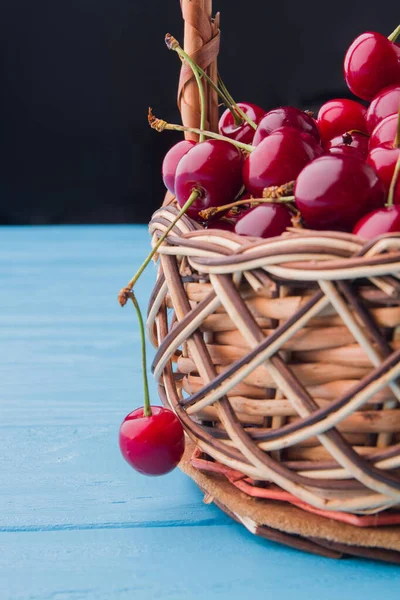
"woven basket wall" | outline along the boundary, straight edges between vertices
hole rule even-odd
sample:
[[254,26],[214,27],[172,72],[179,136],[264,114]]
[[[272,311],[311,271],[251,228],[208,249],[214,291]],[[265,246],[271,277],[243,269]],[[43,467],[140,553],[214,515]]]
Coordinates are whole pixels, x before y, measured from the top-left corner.
[[[322,510],[366,514],[378,512],[400,504],[400,338],[400,234],[387,235],[371,243],[345,233],[293,230],[278,238],[262,240],[204,228],[184,216],[160,248],[158,279],[149,305],[148,334],[158,349],[153,365],[161,399],[177,413],[189,435],[210,458],[251,478],[252,485],[261,488],[271,484],[307,504]],[[211,3],[181,2],[186,23],[185,47],[215,79],[219,36],[217,21],[210,21]],[[196,91],[188,71],[183,69],[178,96],[184,122],[197,123]],[[172,199],[154,215],[149,228],[155,242],[178,213]],[[215,127],[215,99],[208,91],[210,122]]]

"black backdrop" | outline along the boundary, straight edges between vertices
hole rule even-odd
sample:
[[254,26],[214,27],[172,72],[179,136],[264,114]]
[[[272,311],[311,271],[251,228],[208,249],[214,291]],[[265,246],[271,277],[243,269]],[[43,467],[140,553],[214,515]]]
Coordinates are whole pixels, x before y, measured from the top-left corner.
[[[0,223],[88,223],[146,221],[161,201],[164,192],[160,174],[162,156],[177,137],[167,131],[160,135],[148,128],[146,120],[147,106],[152,105],[157,115],[171,121],[177,120],[176,93],[179,65],[178,57],[165,48],[163,38],[167,30],[182,40],[179,0],[2,0],[0,27],[1,152],[0,163]],[[342,63],[345,50],[354,37],[369,28],[388,35],[398,23],[400,15],[395,1],[378,4],[369,0],[323,2],[319,0],[270,2],[263,0],[214,0],[215,9],[221,11],[222,46],[219,68],[232,94],[238,100],[250,100],[268,109],[284,103],[314,109],[329,97],[349,95],[343,83]]]

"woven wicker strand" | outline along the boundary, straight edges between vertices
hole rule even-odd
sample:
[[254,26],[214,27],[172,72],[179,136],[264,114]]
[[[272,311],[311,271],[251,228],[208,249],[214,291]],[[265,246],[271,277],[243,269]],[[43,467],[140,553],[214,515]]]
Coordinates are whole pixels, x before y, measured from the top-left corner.
[[[215,230],[203,230],[187,217],[176,226],[160,249],[160,271],[149,314],[148,331],[158,348],[153,367],[155,376],[163,387],[169,405],[176,411],[197,446],[213,459],[254,479],[263,486],[272,484],[316,509],[361,514],[378,512],[400,504],[400,414],[399,407],[400,346],[398,335],[400,320],[400,234],[390,234],[368,244],[353,235],[328,232],[302,231],[267,240],[250,239]],[[156,212],[149,226],[155,242],[174,217],[176,209],[171,205]]]

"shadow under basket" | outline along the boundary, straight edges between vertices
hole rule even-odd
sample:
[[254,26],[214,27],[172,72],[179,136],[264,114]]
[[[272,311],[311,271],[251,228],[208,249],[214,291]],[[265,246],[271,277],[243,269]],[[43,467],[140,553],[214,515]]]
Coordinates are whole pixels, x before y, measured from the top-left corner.
[[[206,230],[186,216],[175,226],[159,250],[159,275],[149,304],[148,335],[157,347],[153,368],[162,402],[176,412],[191,440],[181,466],[215,503],[255,534],[326,556],[357,555],[400,563],[400,324],[400,234],[390,234],[368,243],[351,234],[294,229],[278,238],[261,240],[214,229]],[[155,243],[178,213],[173,202],[155,213],[149,227]]]

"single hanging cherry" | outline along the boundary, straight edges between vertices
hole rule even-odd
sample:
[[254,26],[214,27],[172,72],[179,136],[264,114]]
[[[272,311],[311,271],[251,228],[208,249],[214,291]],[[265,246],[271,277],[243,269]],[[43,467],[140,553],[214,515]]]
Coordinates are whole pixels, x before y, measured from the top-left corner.
[[119,444],[122,455],[131,466],[140,473],[153,476],[166,474],[175,468],[183,455],[185,443],[183,428],[177,416],[170,410],[160,406],[151,406],[148,387],[144,324],[139,305],[132,290],[134,283],[138,278],[149,261],[146,260],[128,286],[121,291],[118,297],[120,305],[124,306],[130,298],[135,308],[138,320],[141,342],[142,372],[143,381],[144,403],[143,407],[138,408],[126,416],[120,427],[119,436]]
[[144,408],[138,408],[126,416],[120,428],[119,437],[119,444],[121,452],[126,461],[136,470],[143,474],[153,476],[163,475],[173,470],[179,463],[183,455],[185,445],[183,428],[175,414],[170,410],[160,406],[151,406],[151,416],[144,415]]

